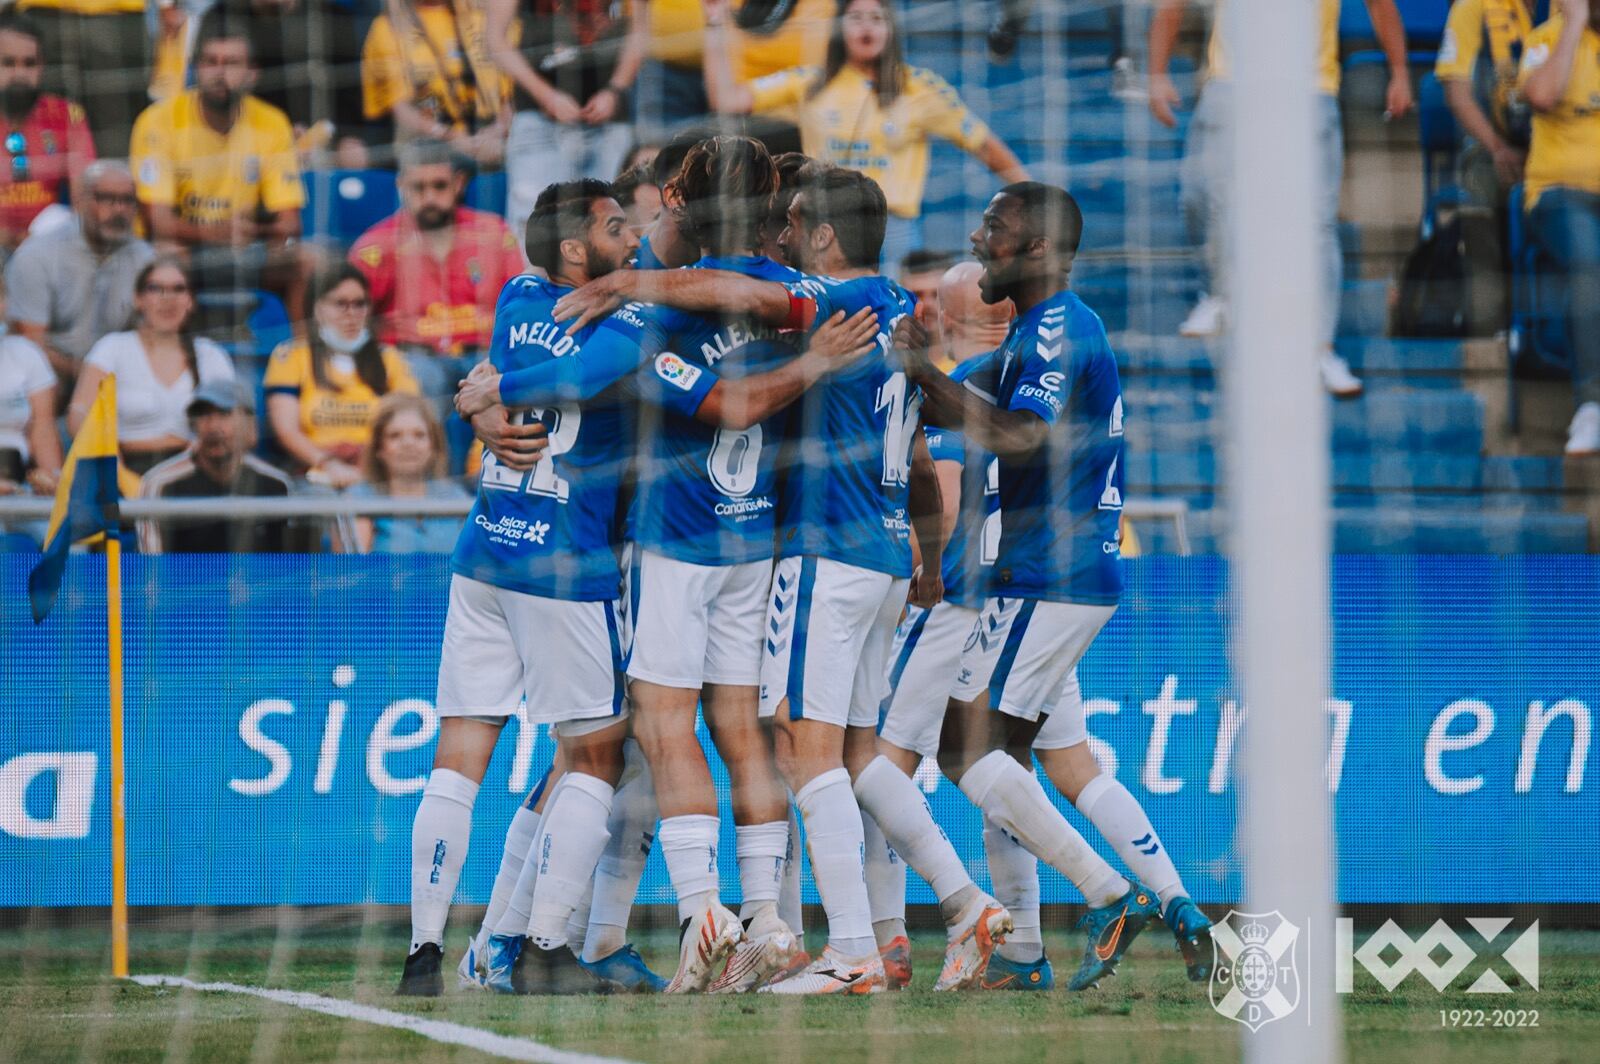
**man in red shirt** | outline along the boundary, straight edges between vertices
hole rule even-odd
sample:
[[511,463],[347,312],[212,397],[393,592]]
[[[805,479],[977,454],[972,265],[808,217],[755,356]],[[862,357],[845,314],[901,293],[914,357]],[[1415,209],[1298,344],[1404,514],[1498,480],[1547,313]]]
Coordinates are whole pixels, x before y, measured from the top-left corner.
[[448,416],[457,384],[489,348],[498,296],[506,281],[524,271],[524,261],[518,243],[500,216],[460,206],[466,180],[447,144],[421,139],[402,147],[399,154],[400,211],[365,232],[351,248],[350,260],[369,280],[380,342],[405,350],[422,391],[441,404],[441,417]]
[[64,187],[97,157],[85,113],[79,105],[60,97],[39,92],[44,66],[39,31],[26,16],[7,11],[0,14],[0,117],[4,123],[0,162],[0,259],[8,255],[26,237],[30,223],[47,205],[63,201]]

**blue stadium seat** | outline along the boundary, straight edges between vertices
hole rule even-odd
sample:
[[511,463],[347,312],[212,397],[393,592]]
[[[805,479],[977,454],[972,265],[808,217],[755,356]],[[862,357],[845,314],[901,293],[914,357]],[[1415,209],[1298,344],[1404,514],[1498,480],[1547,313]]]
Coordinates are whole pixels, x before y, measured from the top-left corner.
[[468,185],[465,196],[465,202],[468,207],[498,215],[505,213],[508,187],[507,177],[504,170],[478,173]]
[[255,353],[264,356],[270,354],[273,349],[291,337],[292,331],[286,308],[280,299],[271,292],[256,290],[256,307],[249,316],[247,324],[254,338]]
[[393,172],[374,170],[335,170],[310,172],[305,175],[306,203],[302,213],[303,229],[308,236],[328,238],[342,245],[350,244],[369,228],[395,212],[398,207],[398,195]]
[[0,531],[0,554],[7,553],[34,553],[40,549],[39,544],[33,537],[23,533]]

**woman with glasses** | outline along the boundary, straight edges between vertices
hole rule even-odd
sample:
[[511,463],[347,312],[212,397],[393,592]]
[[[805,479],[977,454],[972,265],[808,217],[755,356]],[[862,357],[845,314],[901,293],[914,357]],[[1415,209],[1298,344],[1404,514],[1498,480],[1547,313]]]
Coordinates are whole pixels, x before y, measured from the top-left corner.
[[401,352],[377,342],[370,331],[371,301],[367,278],[351,264],[341,262],[323,268],[313,279],[309,295],[313,308],[313,327],[306,338],[287,341],[273,352],[264,379],[269,423],[278,443],[309,477],[338,489],[361,481],[360,458],[381,399],[391,393],[418,394],[418,386]]
[[54,492],[62,464],[62,451],[55,420],[57,379],[44,354],[36,344],[24,336],[5,333],[6,288],[0,280],[0,496],[12,494],[29,485],[40,495]]
[[[349,496],[460,500],[464,506],[470,497],[458,483],[445,476],[447,453],[442,430],[429,402],[413,395],[390,395],[381,401],[371,427],[363,461],[366,480],[352,488]],[[462,525],[462,517],[431,517],[383,516],[355,518],[353,534],[343,540],[346,552],[370,553],[448,553],[453,550]]]
[[891,264],[922,244],[920,219],[932,137],[946,139],[974,155],[1007,183],[1027,179],[1027,172],[1009,148],[966,108],[954,90],[934,72],[907,65],[892,6],[882,0],[847,0],[834,23],[823,68],[795,67],[744,84],[736,81],[724,36],[729,18],[729,0],[706,0],[705,77],[708,97],[714,110],[727,114],[765,114],[795,122],[800,127],[803,152],[814,158],[868,174],[884,189],[890,214],[881,257]]
[[88,352],[68,409],[68,427],[75,436],[87,415],[101,381],[108,372],[117,378],[118,437],[122,463],[138,475],[188,446],[191,437],[186,409],[199,383],[234,379],[235,373],[228,355],[219,345],[192,332],[191,321],[195,305],[192,282],[185,268],[175,260],[160,257],[144,267],[135,277],[134,320],[129,330],[103,336]]

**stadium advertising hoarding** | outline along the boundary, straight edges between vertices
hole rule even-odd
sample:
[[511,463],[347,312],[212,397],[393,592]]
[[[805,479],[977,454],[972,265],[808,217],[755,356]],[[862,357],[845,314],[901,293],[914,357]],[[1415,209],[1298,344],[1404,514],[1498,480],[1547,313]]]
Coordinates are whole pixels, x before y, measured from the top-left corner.
[[[130,899],[134,905],[404,903],[407,899],[411,822],[438,729],[431,705],[446,602],[447,560],[431,556],[186,557],[128,558],[125,577]],[[1340,897],[1345,902],[1600,902],[1600,856],[1580,840],[1600,817],[1592,719],[1600,698],[1600,558],[1342,557],[1334,562],[1328,781],[1335,795]],[[1221,559],[1158,557],[1131,562],[1125,604],[1089,653],[1081,672],[1094,750],[1144,804],[1197,901],[1234,902],[1242,893],[1236,833],[1237,778],[1249,717],[1230,676],[1227,571]],[[0,557],[0,706],[0,863],[19,873],[0,878],[0,906],[108,904],[109,833],[103,577],[99,559],[75,556],[56,612],[34,627],[23,594],[31,556]],[[486,901],[511,810],[548,764],[551,741],[511,724],[484,783],[460,897]],[[981,821],[956,788],[926,771],[918,776],[959,852],[982,879]],[[653,854],[640,901],[671,900],[665,869]],[[1070,884],[1044,869],[1044,902],[1078,901]],[[737,883],[731,824],[724,825],[725,884]],[[934,900],[913,875],[911,902]]]

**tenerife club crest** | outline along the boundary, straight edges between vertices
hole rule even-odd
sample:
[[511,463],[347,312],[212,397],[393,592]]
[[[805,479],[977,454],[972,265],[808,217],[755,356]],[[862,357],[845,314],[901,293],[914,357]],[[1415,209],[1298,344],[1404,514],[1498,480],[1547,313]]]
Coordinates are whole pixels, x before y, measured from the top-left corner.
[[1297,959],[1299,928],[1276,911],[1265,914],[1242,913],[1234,910],[1212,928],[1214,962],[1209,995],[1215,1011],[1256,1031],[1268,1023],[1294,1013],[1301,1002],[1301,987]]

